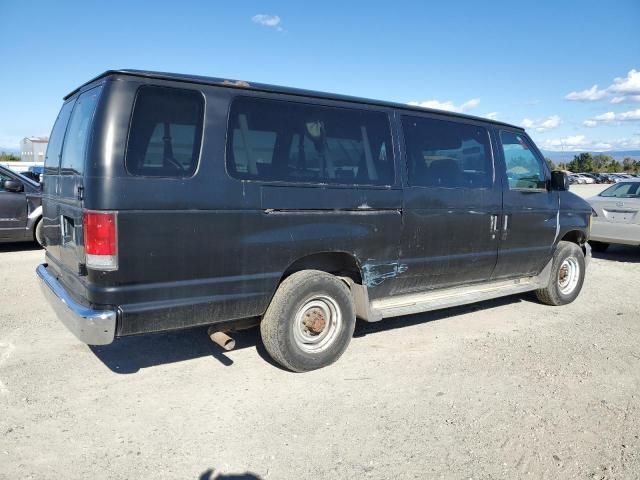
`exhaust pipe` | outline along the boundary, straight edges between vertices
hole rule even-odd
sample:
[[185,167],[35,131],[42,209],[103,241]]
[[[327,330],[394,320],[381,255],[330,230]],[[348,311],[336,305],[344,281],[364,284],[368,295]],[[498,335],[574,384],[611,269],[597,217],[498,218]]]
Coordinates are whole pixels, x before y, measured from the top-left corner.
[[225,333],[221,331],[217,331],[214,327],[209,327],[207,333],[210,339],[215,343],[225,350],[228,351],[232,350],[235,346],[235,341],[229,336]]

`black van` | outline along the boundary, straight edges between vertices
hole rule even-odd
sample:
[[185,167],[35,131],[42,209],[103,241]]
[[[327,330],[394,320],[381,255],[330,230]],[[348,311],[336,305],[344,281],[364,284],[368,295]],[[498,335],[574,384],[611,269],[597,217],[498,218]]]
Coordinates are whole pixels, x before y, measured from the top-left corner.
[[590,252],[588,244],[591,210],[587,203],[569,192],[565,174],[550,171],[536,146],[521,128],[486,119],[398,104],[224,79],[130,70],[107,71],[67,95],[51,134],[44,170],[43,223],[47,262],[36,269],[50,302],[65,325],[87,344],[109,344],[116,337],[208,325],[215,334],[259,323],[265,347],[277,362],[294,371],[305,371],[331,364],[345,351],[358,319],[374,321],[534,290],[542,302],[556,306],[574,301],[581,289]]

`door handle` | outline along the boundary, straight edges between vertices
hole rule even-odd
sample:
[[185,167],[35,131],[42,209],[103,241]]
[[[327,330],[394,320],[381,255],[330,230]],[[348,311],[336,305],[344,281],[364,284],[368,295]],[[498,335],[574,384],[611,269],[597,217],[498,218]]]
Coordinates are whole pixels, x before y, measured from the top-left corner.
[[75,227],[73,218],[66,216],[62,214],[60,217],[61,243],[61,246],[64,247],[73,241],[75,244]]
[[506,213],[503,217],[502,230],[501,239],[504,240],[508,237],[507,236],[509,229],[509,221],[510,215]]
[[495,239],[495,238],[498,228],[497,223],[498,225],[498,215],[496,214],[491,214],[490,217],[490,229],[491,239]]

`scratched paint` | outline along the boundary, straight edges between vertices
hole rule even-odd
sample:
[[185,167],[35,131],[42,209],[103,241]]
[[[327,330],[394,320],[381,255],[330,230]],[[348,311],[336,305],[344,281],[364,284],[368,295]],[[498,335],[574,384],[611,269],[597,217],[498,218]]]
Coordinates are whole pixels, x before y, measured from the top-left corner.
[[380,285],[387,279],[394,278],[407,271],[408,267],[406,264],[393,263],[369,264],[371,263],[362,265],[363,282],[368,287],[374,287]]

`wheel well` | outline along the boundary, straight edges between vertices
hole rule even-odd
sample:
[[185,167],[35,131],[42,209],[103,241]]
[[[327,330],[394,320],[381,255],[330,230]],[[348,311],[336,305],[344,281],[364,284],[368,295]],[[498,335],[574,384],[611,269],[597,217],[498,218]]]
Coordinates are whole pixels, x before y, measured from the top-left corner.
[[565,234],[561,239],[562,241],[566,241],[574,243],[578,245],[586,256],[587,252],[585,245],[587,238],[584,232],[578,230],[574,230]]
[[349,253],[341,252],[324,252],[306,256],[297,260],[286,269],[281,279],[281,281],[290,275],[298,271],[310,269],[320,270],[331,274],[343,276],[351,278],[355,283],[362,284],[362,279],[361,270],[355,257]]
[[586,242],[586,235],[581,231],[577,230],[573,230],[565,234],[561,239],[562,241],[566,241],[570,242],[575,243],[581,246]]
[[38,225],[42,220],[42,215],[41,215],[37,217],[36,217],[31,226],[32,233],[33,233],[35,239],[35,237],[36,229]]

